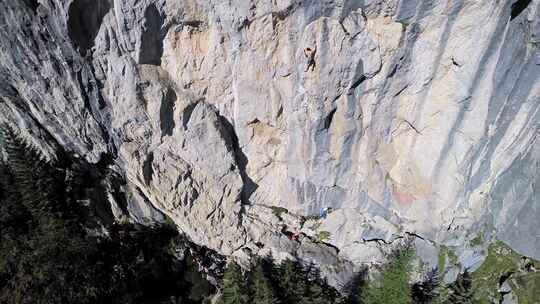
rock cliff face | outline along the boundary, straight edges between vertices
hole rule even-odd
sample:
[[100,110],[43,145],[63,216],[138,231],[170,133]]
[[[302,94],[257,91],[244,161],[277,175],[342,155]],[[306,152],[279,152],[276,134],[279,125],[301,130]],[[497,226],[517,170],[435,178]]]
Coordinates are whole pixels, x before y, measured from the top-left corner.
[[[454,249],[461,267],[475,267],[481,262],[489,239],[500,239],[522,254],[540,258],[540,0],[466,0],[444,1],[404,0],[230,0],[8,0],[0,2],[0,119],[22,129],[34,143],[52,156],[60,148],[90,163],[104,163],[123,177],[124,204],[111,194],[111,206],[117,217],[147,223],[169,217],[192,241],[241,260],[257,254],[271,254],[278,259],[293,255],[320,265],[337,286],[363,264],[380,261],[382,252],[403,239],[412,238],[423,261],[435,266],[440,246]],[[288,239],[287,232],[303,231],[299,241]],[[324,207],[334,208],[326,218],[317,218]],[[313,63],[304,53],[311,48]]]

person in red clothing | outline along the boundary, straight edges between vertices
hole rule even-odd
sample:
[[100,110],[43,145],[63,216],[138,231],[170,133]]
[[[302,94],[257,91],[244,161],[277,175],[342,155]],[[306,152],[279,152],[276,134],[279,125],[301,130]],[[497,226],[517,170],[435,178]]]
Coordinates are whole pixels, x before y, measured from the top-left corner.
[[296,227],[295,231],[292,236],[292,240],[297,241],[299,241],[300,232]]

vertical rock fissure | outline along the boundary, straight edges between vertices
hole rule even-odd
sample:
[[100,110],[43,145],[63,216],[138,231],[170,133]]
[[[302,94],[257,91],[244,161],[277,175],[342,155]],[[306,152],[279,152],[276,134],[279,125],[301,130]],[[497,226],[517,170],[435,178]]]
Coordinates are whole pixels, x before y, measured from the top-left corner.
[[[117,153],[117,148],[114,137],[109,134],[108,130],[110,130],[110,122],[106,117],[109,115],[104,115],[101,111],[105,109],[105,103],[99,89],[94,88],[95,79],[88,79],[94,76],[93,71],[88,72],[85,67],[76,74],[77,81],[80,86],[80,91],[85,107],[97,123],[100,129],[102,137],[107,144],[111,153],[116,157]],[[98,101],[98,105],[96,108],[95,103],[91,101],[91,98]]]
[[187,130],[189,121],[190,121],[191,117],[192,114],[194,110],[198,103],[194,102],[196,103],[192,103],[185,107],[184,111],[183,109],[182,120],[183,126],[185,130]]
[[140,50],[138,63],[140,64],[161,65],[161,59],[163,52],[163,40],[166,32],[163,28],[164,22],[164,18],[160,13],[154,3],[152,4],[146,9],[144,27],[142,32]]
[[249,204],[249,200],[251,196],[256,190],[258,186],[249,176],[246,171],[246,168],[249,160],[240,147],[238,138],[235,131],[234,126],[224,117],[218,113],[218,116],[227,133],[229,136],[231,147],[234,154],[235,161],[237,165],[243,184],[241,192],[241,201],[243,205]]
[[143,164],[143,173],[145,184],[149,186],[152,181],[153,175],[153,166],[152,166],[154,158],[153,152],[149,152],[147,157]]
[[167,135],[170,136],[172,135],[175,126],[174,115],[174,111],[175,103],[177,99],[177,95],[173,89],[168,89],[163,98],[160,109],[160,121],[161,133],[162,137]]
[[329,129],[331,125],[335,114],[337,110],[337,108],[335,108],[330,111],[330,113],[325,117],[324,124],[324,129],[328,130]]

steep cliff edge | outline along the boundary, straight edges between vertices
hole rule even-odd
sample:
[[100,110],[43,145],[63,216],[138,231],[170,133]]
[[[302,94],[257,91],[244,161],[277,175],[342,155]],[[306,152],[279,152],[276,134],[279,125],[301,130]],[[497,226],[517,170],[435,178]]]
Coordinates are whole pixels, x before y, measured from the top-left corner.
[[[324,1],[118,0],[27,0],[0,2],[0,119],[14,124],[52,156],[57,145],[91,163],[104,162],[126,179],[127,205],[114,208],[117,217],[139,222],[159,220],[164,212],[194,242],[243,260],[253,254],[271,254],[279,259],[292,255],[317,263],[339,283],[362,264],[376,262],[394,241],[412,237],[424,262],[436,266],[440,247],[453,249],[461,267],[477,267],[484,258],[489,241],[498,238],[523,255],[540,258],[540,89],[540,0],[516,1],[328,0]],[[334,211],[321,218],[320,211],[329,206]],[[299,241],[285,235],[302,231]]]

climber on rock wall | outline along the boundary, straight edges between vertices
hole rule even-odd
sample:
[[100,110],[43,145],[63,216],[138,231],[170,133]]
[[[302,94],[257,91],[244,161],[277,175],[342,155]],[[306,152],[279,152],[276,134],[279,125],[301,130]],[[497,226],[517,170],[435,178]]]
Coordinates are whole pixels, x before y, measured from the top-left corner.
[[332,212],[333,209],[330,207],[327,207],[323,208],[320,212],[320,218],[325,219],[326,219],[327,215]]
[[317,50],[316,46],[314,49],[312,49],[308,47],[304,49],[304,56],[306,57],[307,61],[307,63],[305,71],[306,72],[311,68],[312,72],[314,69],[316,64],[315,61],[315,55]]
[[300,234],[302,233],[297,229],[299,228],[295,228],[294,232],[291,239],[295,241],[299,242]]

